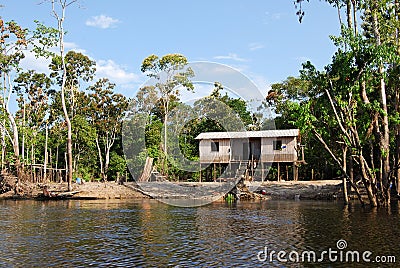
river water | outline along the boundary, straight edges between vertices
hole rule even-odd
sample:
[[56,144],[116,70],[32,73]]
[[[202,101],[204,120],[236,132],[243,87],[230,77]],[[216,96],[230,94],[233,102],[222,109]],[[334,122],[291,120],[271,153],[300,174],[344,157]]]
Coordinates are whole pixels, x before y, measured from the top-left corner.
[[[125,201],[111,200],[91,201],[87,200],[53,201],[0,201],[0,267],[350,267],[399,267],[400,259],[400,212],[397,206],[387,209],[373,209],[363,208],[358,205],[345,206],[336,202],[274,201],[227,203],[222,202],[194,208],[173,207],[156,201],[147,199]],[[391,264],[377,263],[380,259]],[[315,260],[311,252],[315,252]]]

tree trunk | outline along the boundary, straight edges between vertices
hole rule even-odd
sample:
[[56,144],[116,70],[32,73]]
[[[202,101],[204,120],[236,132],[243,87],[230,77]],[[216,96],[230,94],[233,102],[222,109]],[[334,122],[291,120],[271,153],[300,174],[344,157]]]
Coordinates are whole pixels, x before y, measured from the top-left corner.
[[108,179],[107,175],[110,159],[110,152],[111,146],[107,146],[106,151],[105,157],[104,170],[104,180],[107,181]]
[[22,149],[21,147],[22,158],[23,164],[25,161],[25,126],[26,110],[25,112],[26,108],[25,100],[24,98],[23,107],[23,126],[22,124],[23,129],[22,136]]
[[354,182],[350,180],[346,172],[343,168],[342,164],[339,159],[335,156],[329,147],[318,132],[314,129],[313,128],[313,133],[322,144],[326,150],[331,156],[343,173],[343,174],[349,181],[352,187],[355,191],[358,198],[361,204],[364,205],[364,202],[362,198],[358,188],[356,184],[354,184]]
[[67,135],[67,173],[68,191],[72,191],[73,166],[72,143],[72,128],[66,105],[65,94],[66,87],[67,73],[66,64],[64,54],[64,31],[63,24],[65,17],[65,10],[67,5],[65,2],[60,4],[62,8],[61,13],[62,13],[61,18],[58,14],[55,8],[55,1],[53,0],[52,3],[52,9],[53,13],[56,18],[58,23],[59,41],[60,51],[60,55],[62,62],[62,69],[63,75],[62,73],[61,95],[62,107],[67,127],[68,134]]
[[[389,186],[390,182],[389,178],[390,166],[390,138],[389,127],[388,112],[387,103],[386,86],[384,78],[384,72],[385,72],[383,64],[381,63],[378,68],[379,73],[381,77],[380,80],[380,98],[382,111],[381,115],[382,119],[383,134],[380,135],[380,139],[379,143],[380,145],[381,151],[380,155],[382,160],[382,184],[381,186],[385,201],[388,204],[390,200],[390,188]],[[377,46],[381,46],[381,39],[379,29],[378,21],[377,8],[378,8],[374,2],[373,13],[373,22],[372,24]]]
[[46,127],[45,132],[45,142],[44,159],[44,171],[43,175],[45,182],[47,182],[46,177],[47,179],[47,169],[48,155],[47,150],[48,150],[47,146],[48,148],[48,127],[46,122],[45,129]]
[[100,169],[102,180],[106,181],[105,180],[105,175],[104,171],[103,160],[100,146],[98,137],[96,136],[95,140],[96,142],[96,146],[98,150],[98,154],[100,166]]
[[[343,194],[344,202],[347,206],[348,202],[348,198],[347,185],[347,180],[346,176],[343,176]],[[347,175],[347,146],[344,145],[343,149],[342,153],[343,151],[343,170]]]
[[[394,171],[395,181],[397,194],[400,194],[400,125],[396,125],[395,128],[395,139],[396,147],[395,152]],[[398,89],[396,89],[395,92],[395,111],[400,114],[400,93]]]
[[16,123],[12,114],[8,111],[8,106],[7,108],[7,112],[8,118],[10,122],[13,134],[12,139],[12,143],[15,160],[15,166],[17,174],[17,182],[18,184],[20,180],[22,175],[21,164],[19,156],[19,144],[18,129]]
[[[5,140],[5,130],[2,130],[1,142],[2,146],[1,153],[1,171],[3,171],[5,166],[4,164],[5,164],[6,145]],[[3,128],[4,124],[2,127]]]
[[[1,171],[3,171],[5,167],[5,163],[6,147],[6,128],[5,130],[6,124],[6,120],[4,117],[3,120],[1,135],[2,150],[1,155]],[[6,105],[5,101],[6,97],[5,91],[3,88],[3,95],[2,97],[3,101],[2,105],[3,110],[6,110]],[[4,79],[4,87],[5,85],[5,77]]]
[[347,24],[348,28],[352,28],[353,27],[352,18],[352,5],[351,0],[346,0],[346,8]]
[[167,96],[165,101],[164,108],[164,147],[164,156],[165,158],[163,164],[163,172],[165,176],[168,172],[168,163],[167,140],[167,127],[168,117],[169,103],[168,96]]
[[357,1],[355,0],[351,0],[353,8],[353,17],[354,21],[353,25],[354,29],[354,34],[356,35],[358,34],[357,23]]
[[372,179],[368,174],[366,170],[368,167],[365,166],[365,162],[362,156],[362,154],[361,153],[359,157],[360,161],[360,165],[362,173],[362,180],[365,188],[367,192],[368,198],[372,207],[376,207],[378,206],[378,202],[377,197],[373,190],[372,185]]

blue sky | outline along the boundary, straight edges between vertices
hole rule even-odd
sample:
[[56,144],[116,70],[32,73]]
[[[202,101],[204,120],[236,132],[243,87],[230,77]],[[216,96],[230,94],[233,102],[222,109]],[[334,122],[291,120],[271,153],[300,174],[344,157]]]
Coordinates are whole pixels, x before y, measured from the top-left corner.
[[[131,97],[146,78],[140,71],[140,66],[143,59],[151,54],[162,56],[168,53],[180,53],[186,56],[189,61],[210,61],[225,64],[235,68],[252,79],[262,92],[267,92],[271,83],[279,82],[290,76],[297,76],[302,62],[309,60],[320,68],[329,63],[335,49],[328,35],[338,35],[339,28],[336,10],[323,1],[312,1],[303,5],[306,15],[300,25],[296,15],[293,0],[254,0],[250,1],[228,0],[216,0],[188,1],[178,0],[164,1],[80,0],[75,4],[68,7],[65,22],[67,49],[73,49],[84,53],[97,62],[97,77],[109,77],[117,86],[117,90]],[[33,29],[35,19],[49,26],[56,27],[56,21],[51,15],[51,4],[42,0],[4,0],[0,2],[4,7],[0,8],[0,16],[7,21],[13,19],[21,25]],[[43,71],[46,67],[47,62],[35,60],[32,56],[28,56],[24,63],[26,67]]]

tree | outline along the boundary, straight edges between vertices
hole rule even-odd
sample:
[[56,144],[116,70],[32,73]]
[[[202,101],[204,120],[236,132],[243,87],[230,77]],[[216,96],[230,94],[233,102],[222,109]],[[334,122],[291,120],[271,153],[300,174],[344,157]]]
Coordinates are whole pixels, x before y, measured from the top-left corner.
[[[388,205],[390,201],[391,175],[395,167],[391,166],[391,135],[397,132],[390,132],[390,124],[398,119],[398,102],[395,97],[397,89],[392,81],[398,79],[399,51],[397,29],[399,29],[399,6],[397,1],[364,1],[346,0],[340,1],[326,0],[337,8],[342,31],[340,36],[331,38],[338,49],[332,59],[332,63],[326,66],[324,71],[319,71],[310,63],[304,64],[299,85],[293,87],[299,89],[300,83],[305,83],[306,100],[300,95],[290,100],[289,88],[294,83],[287,83],[270,92],[268,98],[278,103],[277,107],[283,108],[283,116],[295,115],[296,119],[291,122],[314,135],[321,143],[348,180],[354,185],[353,172],[359,176],[367,192],[371,206]],[[341,13],[341,8],[345,8],[346,16],[346,24],[342,24]],[[300,5],[298,5],[299,10],[298,14],[300,21],[304,15]],[[357,12],[361,14],[362,24],[357,23]],[[391,104],[394,108],[395,114],[390,109]],[[295,3],[300,4],[304,0],[299,0]]]
[[163,151],[166,159],[168,155],[167,150],[167,137],[168,119],[171,101],[179,97],[179,93],[180,87],[189,90],[194,90],[194,87],[190,79],[194,74],[193,70],[189,67],[187,67],[188,61],[183,55],[177,54],[168,54],[160,58],[155,55],[151,55],[142,61],[141,71],[149,77],[154,79],[155,83],[154,87],[157,91],[162,108],[164,128],[164,140]]
[[[32,134],[29,140],[31,143],[31,152],[33,152],[36,145],[37,137],[39,131],[41,127],[45,127],[46,134],[47,132],[48,125],[46,121],[46,117],[49,111],[49,96],[52,91],[50,88],[52,84],[51,80],[45,73],[37,73],[32,70],[25,72],[21,72],[14,81],[15,83],[14,89],[19,97],[17,101],[20,109],[17,113],[17,117],[19,114],[19,119],[22,123],[22,158],[25,164],[26,161],[25,156],[25,142],[28,131]],[[47,161],[47,146],[44,147],[44,177],[46,177]],[[47,145],[47,135],[44,144]],[[30,159],[34,159],[33,154]]]
[[95,127],[95,140],[98,153],[101,175],[102,179],[106,182],[110,161],[110,155],[111,149],[115,142],[121,132],[121,126],[122,120],[128,105],[128,100],[123,95],[114,93],[115,84],[111,83],[108,79],[101,79],[88,89],[94,93],[89,94],[90,104],[89,103],[90,113],[92,123]]
[[[80,53],[77,53],[70,51],[65,55],[64,40],[64,24],[66,8],[77,1],[56,0],[52,0],[52,12],[57,21],[58,27],[59,51],[59,55],[52,58],[51,70],[53,70],[52,77],[57,77],[57,80],[61,88],[61,100],[62,108],[67,128],[67,150],[68,190],[72,191],[73,165],[72,138],[72,126],[70,116],[67,108],[66,95],[69,89],[72,102],[71,106],[72,118],[74,111],[75,91],[79,89],[79,79],[83,77],[83,79],[90,79],[92,76],[95,70],[92,66],[94,62],[90,60],[85,56]],[[60,12],[56,11],[59,6]]]
[[[1,124],[2,132],[2,166],[4,159],[6,150],[5,143],[5,138],[6,132],[12,144],[15,164],[18,180],[19,181],[22,175],[21,163],[19,154],[19,136],[17,124],[13,114],[10,111],[9,105],[13,88],[12,83],[12,77],[13,73],[18,71],[20,62],[24,57],[23,50],[27,48],[29,40],[28,39],[28,30],[23,28],[13,21],[9,22],[4,22],[0,17],[0,71],[2,82],[3,95],[0,99],[2,107],[2,111],[6,116]],[[6,123],[6,117],[10,127],[9,132]]]

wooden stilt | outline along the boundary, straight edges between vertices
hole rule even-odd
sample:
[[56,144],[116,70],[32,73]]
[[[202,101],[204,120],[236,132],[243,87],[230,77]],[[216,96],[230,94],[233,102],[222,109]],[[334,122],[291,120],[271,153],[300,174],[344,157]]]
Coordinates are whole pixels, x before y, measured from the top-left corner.
[[200,162],[200,169],[199,180],[200,184],[202,180],[202,166]]
[[221,164],[220,162],[219,165],[219,173],[220,183],[221,181],[222,173]]
[[[286,166],[286,180],[289,181],[289,168],[288,164],[284,165]],[[294,177],[293,175],[293,179],[294,181]]]
[[293,177],[294,181],[297,181],[298,179],[298,168],[295,162],[293,164]]
[[264,166],[265,166],[263,162],[261,162],[261,173],[262,179],[261,180],[263,184],[264,181]]
[[278,183],[280,180],[280,164],[278,161],[277,165],[277,169],[278,171],[277,170],[278,174]]
[[216,163],[214,163],[213,168],[213,180],[215,183],[216,179]]

